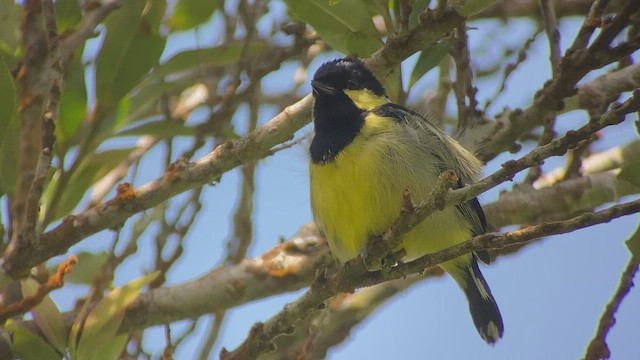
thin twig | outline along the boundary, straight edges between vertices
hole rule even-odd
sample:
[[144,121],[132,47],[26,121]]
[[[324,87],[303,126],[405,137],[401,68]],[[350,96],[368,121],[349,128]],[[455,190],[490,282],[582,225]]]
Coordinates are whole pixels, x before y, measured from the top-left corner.
[[[533,104],[528,109],[512,112],[508,124],[499,124],[493,133],[485,139],[486,144],[478,152],[479,158],[486,161],[492,159],[505,149],[514,149],[514,141],[560,111],[564,105],[564,99],[574,95],[576,83],[592,70],[600,68],[632,53],[640,47],[640,38],[634,38],[613,47],[610,42],[630,23],[630,18],[640,10],[640,2],[627,2],[620,12],[612,20],[605,22],[599,22],[605,0],[600,1],[596,0],[593,5],[589,15],[585,20],[573,44],[566,52],[560,63],[558,75],[546,82],[542,89],[536,93]],[[597,26],[601,27],[599,34],[589,43],[593,32]]]
[[218,340],[220,332],[226,316],[226,311],[219,311],[214,314],[213,321],[211,325],[203,343],[199,352],[198,360],[205,360],[209,359],[213,348]]
[[473,74],[470,63],[470,55],[466,30],[466,23],[463,22],[455,29],[450,38],[451,44],[451,53],[456,65],[456,78],[453,87],[457,102],[458,114],[458,120],[454,134],[459,137],[468,129],[473,128],[474,126],[482,116],[481,112],[478,109],[478,102],[476,98],[477,88],[473,87],[472,81],[473,79]]
[[483,112],[484,111],[485,113],[490,106],[500,94],[503,94],[506,87],[506,84],[510,77],[513,72],[527,59],[527,54],[535,40],[542,30],[538,29],[526,40],[518,52],[515,61],[507,64],[504,69],[502,74],[502,78],[500,82],[500,85],[493,96],[485,103]]
[[[560,60],[561,60],[560,41],[560,33],[558,27],[555,11],[555,0],[539,0],[544,27],[549,43],[550,61],[551,72],[553,77],[558,76]],[[546,145],[556,137],[555,128],[556,116],[552,115],[545,121],[543,133],[538,142],[538,146]],[[531,168],[526,176],[525,183],[531,184],[541,175],[541,165],[536,165]]]
[[380,236],[373,236],[369,241],[367,245],[367,252],[366,256],[367,268],[375,268],[379,266],[378,262],[392,250],[399,246],[403,235],[410,231],[415,225],[421,222],[437,210],[442,210],[445,205],[449,189],[453,187],[459,180],[454,171],[449,170],[442,173],[430,194],[419,205],[415,206],[411,198],[410,189],[405,190],[400,216],[385,233]]
[[[538,141],[538,147],[546,145],[550,142],[556,138],[555,125],[555,120],[556,120],[555,116],[546,121],[544,127],[543,132]],[[525,184],[533,184],[542,174],[542,164],[531,166],[527,174],[524,181]]]
[[611,300],[607,305],[600,319],[596,333],[594,337],[589,344],[585,356],[584,360],[597,360],[610,358],[610,350],[606,342],[606,338],[609,332],[616,322],[615,315],[624,298],[629,292],[633,285],[633,278],[638,270],[638,264],[632,257],[629,261],[624,271],[621,276],[619,285]]
[[0,307],[0,324],[4,324],[7,319],[24,313],[30,310],[42,302],[45,297],[52,291],[60,288],[64,286],[64,277],[73,270],[73,266],[77,263],[77,258],[72,255],[58,266],[57,272],[50,277],[47,282],[40,285],[34,295],[23,298],[21,301],[13,303],[5,307]]
[[412,5],[410,1],[406,0],[400,0],[399,3],[398,26],[399,33],[407,33],[409,30],[409,17],[412,9]]
[[560,31],[559,33],[555,9],[555,0],[540,0],[540,7],[545,31],[549,42],[550,56],[549,56],[553,76],[557,75],[559,63],[561,58],[560,41]]
[[588,139],[598,131],[608,126],[619,124],[624,120],[626,115],[640,110],[640,89],[633,91],[633,95],[622,104],[614,104],[609,111],[599,117],[592,118],[591,121],[579,129],[568,131],[564,137],[553,140],[549,144],[538,147],[517,160],[510,160],[502,164],[502,168],[491,175],[469,186],[451,191],[449,198],[447,200],[447,205],[457,204],[463,201],[467,201],[492,188],[505,181],[512,179],[515,174],[531,166],[538,165],[546,159],[552,156],[557,156],[565,154],[569,149],[574,148],[582,141]]
[[169,324],[165,324],[164,328],[165,330],[165,340],[166,344],[162,355],[162,360],[171,360],[173,359],[174,349],[171,338],[171,329]]
[[[253,223],[252,218],[254,214],[255,172],[257,163],[252,160],[241,167],[241,172],[242,176],[240,182],[241,189],[240,198],[235,212],[233,216],[233,234],[227,244],[227,254],[224,261],[225,265],[234,265],[238,264],[246,257],[249,247],[253,240]],[[226,311],[221,311],[216,313],[213,321],[209,327],[207,335],[199,351],[199,359],[208,359],[216,343],[226,315]],[[248,132],[254,131],[257,127],[260,107],[261,88],[258,84],[254,89],[249,105]],[[259,79],[251,79],[251,81],[259,82]]]

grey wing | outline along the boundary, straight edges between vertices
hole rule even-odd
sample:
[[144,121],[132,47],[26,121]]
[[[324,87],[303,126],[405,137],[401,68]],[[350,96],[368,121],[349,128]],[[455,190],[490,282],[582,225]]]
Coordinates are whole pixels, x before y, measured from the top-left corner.
[[440,161],[443,167],[441,171],[450,170],[454,170],[463,183],[466,184],[475,182],[480,175],[482,164],[477,158],[453,139],[449,137],[440,129],[423,116],[400,105],[391,103],[388,103],[379,107],[375,111],[376,115],[393,118],[407,125],[407,129],[414,135],[425,148],[425,151],[429,152]]
[[[418,143],[425,145],[425,150],[431,153],[439,161],[438,168],[441,172],[447,170],[454,170],[459,178],[456,188],[461,188],[465,184],[475,182],[480,174],[482,163],[472,154],[453,139],[449,137],[440,129],[423,116],[400,105],[389,103],[379,107],[375,111],[376,115],[393,118],[407,125],[409,131],[417,137]],[[484,212],[478,200],[476,198],[455,206],[458,210],[469,223],[474,236],[484,234],[487,226]],[[475,254],[481,261],[488,263],[490,259],[486,251],[482,251]]]

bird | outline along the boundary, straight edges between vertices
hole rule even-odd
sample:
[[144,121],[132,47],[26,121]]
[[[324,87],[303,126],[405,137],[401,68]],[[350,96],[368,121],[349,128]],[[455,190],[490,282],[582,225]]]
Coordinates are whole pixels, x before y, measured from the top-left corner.
[[[425,198],[435,185],[440,173],[452,169],[458,177],[457,188],[475,182],[481,173],[482,163],[471,153],[433,124],[429,118],[390,101],[382,84],[362,61],[352,56],[323,63],[315,73],[312,80],[314,134],[309,147],[310,202],[313,216],[319,230],[327,240],[333,255],[341,264],[364,253],[369,237],[385,232],[400,214],[403,191],[408,188],[413,198]],[[426,254],[441,250],[486,232],[486,219],[480,203],[475,199],[435,212],[404,235],[399,246],[394,252],[403,249],[405,254],[401,261],[408,262]],[[439,264],[457,283],[466,296],[473,322],[482,339],[491,345],[503,337],[504,327],[501,313],[488,285],[478,266],[478,261],[490,263],[487,251],[477,251]]]

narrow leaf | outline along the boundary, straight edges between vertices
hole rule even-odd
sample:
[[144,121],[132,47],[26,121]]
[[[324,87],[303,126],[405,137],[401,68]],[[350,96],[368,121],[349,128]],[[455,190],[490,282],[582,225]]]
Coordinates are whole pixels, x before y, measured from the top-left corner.
[[[431,1],[429,0],[415,0],[415,1],[412,5],[412,10],[410,14],[409,15],[409,28],[412,28],[419,24],[419,16],[426,10],[429,5]],[[395,2],[398,3],[398,1]]]
[[[61,35],[67,31],[72,31],[76,26],[82,19],[82,11],[79,2],[76,0],[57,0],[54,4],[55,13],[57,22],[58,31]],[[66,88],[66,81],[65,86]]]
[[625,242],[635,261],[640,263],[640,224],[639,224],[633,235],[630,236]]
[[8,68],[2,59],[0,59],[0,89],[4,89],[0,97],[0,170],[0,195],[5,194],[13,194],[17,178],[17,164],[19,124],[18,118],[16,112],[16,89],[11,75]]
[[87,251],[84,251],[76,254],[78,261],[76,265],[74,265],[74,271],[73,271],[65,276],[65,281],[71,283],[89,285],[91,285],[96,275],[101,269],[108,258],[107,252],[103,251],[95,253]]
[[87,95],[84,75],[85,71],[84,66],[81,61],[81,56],[79,53],[68,66],[65,76],[65,89],[61,96],[60,111],[60,116],[56,128],[56,133],[59,144],[71,145],[69,141],[79,128],[86,115],[87,101]]
[[23,16],[23,6],[18,4],[15,0],[0,0],[0,20],[0,52],[3,51],[11,55],[16,55],[15,52],[20,43],[20,23]]
[[440,63],[444,57],[449,53],[450,44],[448,41],[444,40],[433,46],[428,47],[422,51],[411,74],[409,85],[410,88],[423,76],[429,71]]
[[[66,347],[67,339],[66,329],[63,317],[59,310],[53,301],[49,296],[45,296],[41,303],[31,309],[31,313],[37,325],[48,342],[60,353],[64,353]],[[33,279],[28,278],[21,282],[22,292],[24,297],[35,295],[39,286],[39,284]]]
[[[158,79],[165,76],[196,68],[202,65],[227,65],[238,61],[243,54],[244,44],[233,44],[214,47],[188,50],[178,53],[170,58],[154,70],[152,74],[152,79]],[[269,45],[262,41],[255,41],[250,44],[247,49],[247,55],[253,55],[262,53],[269,49]]]
[[640,162],[635,162],[637,163],[632,163],[623,167],[617,177],[618,179],[626,182],[637,187],[640,187]]
[[94,354],[102,345],[112,341],[116,336],[117,331],[122,321],[126,307],[130,304],[137,298],[142,287],[156,278],[159,272],[156,272],[137,279],[119,288],[114,289],[95,306],[87,317],[76,349],[72,349],[73,359],[90,359]]
[[197,132],[197,127],[191,126],[187,126],[178,123],[162,120],[158,121],[148,122],[141,125],[126,129],[118,133],[117,136],[136,136],[151,135],[163,138],[178,136],[194,136]]
[[[115,149],[93,154],[81,164],[68,181],[65,186],[70,189],[74,189],[74,191],[65,191],[62,195],[57,204],[51,204],[51,196],[54,194],[50,191],[46,191],[43,198],[43,203],[53,207],[55,212],[53,218],[56,219],[63,215],[72,211],[78,204],[86,193],[94,183],[105,175],[129,155],[135,148],[126,148],[122,149]],[[48,188],[54,189],[58,186],[59,176],[54,176]]]
[[117,359],[120,354],[126,345],[129,339],[129,334],[121,334],[116,336],[102,345],[93,355],[92,360],[108,360]]
[[103,115],[117,105],[120,99],[135,87],[157,62],[164,48],[166,40],[159,32],[159,27],[164,11],[165,1],[129,0],[122,2],[122,7],[109,16],[105,24],[106,34],[105,38],[96,61],[96,77],[95,86],[97,103],[101,110],[99,114]]
[[334,49],[345,54],[355,54],[360,57],[367,57],[383,45],[379,34],[374,26],[366,6],[362,0],[347,0],[330,3],[326,0],[311,0],[307,1],[291,0],[284,0],[291,14],[296,18],[312,26],[319,35],[325,41]]
[[0,89],[2,89],[2,94],[0,97],[0,148],[1,148],[5,138],[11,133],[8,130],[11,123],[16,116],[16,88],[10,71],[2,59],[0,59]]
[[175,9],[169,21],[169,26],[171,30],[178,31],[193,28],[209,20],[217,7],[217,2],[212,0],[178,0],[176,4]]
[[12,351],[15,358],[25,360],[45,360],[62,359],[62,355],[58,354],[55,349],[42,338],[39,336],[17,325],[11,321],[9,321],[5,324],[5,328],[12,333],[13,337],[12,347]]

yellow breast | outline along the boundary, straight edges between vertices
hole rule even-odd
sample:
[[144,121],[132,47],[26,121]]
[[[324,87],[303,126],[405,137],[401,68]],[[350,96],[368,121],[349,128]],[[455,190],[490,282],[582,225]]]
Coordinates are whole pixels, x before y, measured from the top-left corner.
[[[339,261],[344,262],[359,255],[371,235],[380,234],[387,230],[400,213],[403,190],[408,187],[416,201],[422,200],[437,180],[438,172],[435,167],[435,160],[420,152],[396,127],[401,126],[392,120],[383,118],[367,118],[359,136],[334,158],[332,162],[310,165],[311,204],[315,220],[327,239],[333,254]],[[455,210],[451,209],[436,213],[405,236],[402,247],[407,251],[407,261],[429,252],[434,251],[467,239],[471,232]]]

